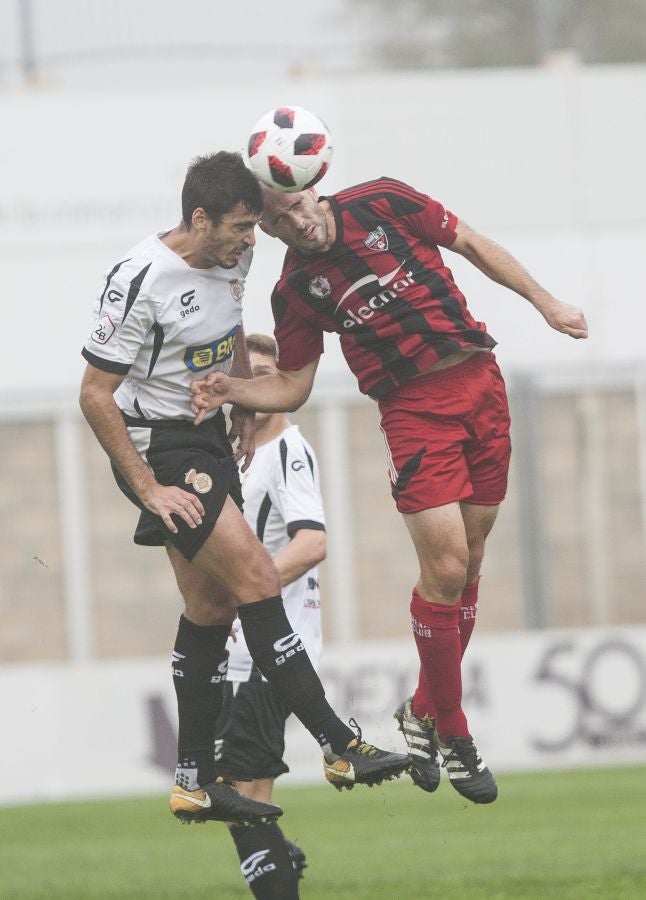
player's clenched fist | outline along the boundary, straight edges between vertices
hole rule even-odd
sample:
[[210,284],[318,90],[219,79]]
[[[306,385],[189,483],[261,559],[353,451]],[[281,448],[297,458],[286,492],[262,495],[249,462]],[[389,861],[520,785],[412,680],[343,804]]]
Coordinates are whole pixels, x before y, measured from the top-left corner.
[[191,387],[192,397],[191,404],[195,417],[194,424],[199,425],[208,411],[219,407],[230,400],[231,377],[221,372],[216,372],[208,375],[205,379],[192,382]]
[[588,327],[584,314],[581,309],[565,303],[554,301],[551,305],[544,310],[543,314],[545,319],[550,326],[556,330],[577,339],[584,339],[588,337]]

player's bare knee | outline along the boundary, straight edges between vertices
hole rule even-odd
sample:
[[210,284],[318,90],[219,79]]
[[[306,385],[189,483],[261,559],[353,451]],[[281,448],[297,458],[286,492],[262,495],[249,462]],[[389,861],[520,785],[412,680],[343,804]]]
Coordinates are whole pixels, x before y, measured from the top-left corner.
[[448,557],[440,561],[436,562],[434,566],[422,574],[420,581],[422,595],[426,599],[446,605],[454,605],[459,602],[467,577],[467,566],[461,561],[453,557]]
[[186,594],[182,594],[185,605],[185,616],[194,623],[203,626],[232,624],[236,616],[236,607],[233,600],[223,601],[219,598],[189,590]]
[[239,605],[279,595],[281,591],[281,584],[279,576],[271,558],[265,554],[256,555],[247,561],[243,575],[238,581],[235,588],[236,599]]

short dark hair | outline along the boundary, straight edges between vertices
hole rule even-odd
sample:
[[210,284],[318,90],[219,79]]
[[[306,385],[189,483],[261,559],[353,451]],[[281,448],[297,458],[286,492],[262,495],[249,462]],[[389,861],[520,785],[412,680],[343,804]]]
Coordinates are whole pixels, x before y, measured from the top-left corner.
[[182,192],[182,219],[188,230],[192,227],[192,216],[195,209],[202,208],[215,225],[224,215],[241,201],[252,215],[262,213],[263,202],[259,181],[251,170],[245,166],[240,153],[221,151],[213,154],[196,157],[190,164],[186,175]]
[[277,346],[273,337],[258,333],[246,335],[246,343],[248,351],[271,357],[277,361]]

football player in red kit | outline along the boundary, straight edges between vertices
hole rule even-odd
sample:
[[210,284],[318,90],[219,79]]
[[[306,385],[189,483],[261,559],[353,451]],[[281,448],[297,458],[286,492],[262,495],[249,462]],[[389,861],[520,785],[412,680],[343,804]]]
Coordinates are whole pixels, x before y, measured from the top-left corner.
[[261,411],[294,410],[307,401],[323,346],[323,332],[338,332],[343,353],[362,391],[377,401],[386,445],[392,493],[416,548],[420,569],[410,605],[412,628],[420,660],[420,679],[416,690],[394,713],[414,761],[410,774],[419,787],[432,792],[440,781],[440,757],[455,790],[475,803],[490,803],[498,796],[495,781],[474,744],[462,706],[461,661],[475,623],[479,579],[485,544],[506,491],[510,452],[508,407],[504,382],[492,351],[496,343],[483,323],[476,321],[442,256],[441,247],[462,255],[493,280],[528,300],[553,329],[577,339],[588,337],[583,311],[556,299],[536,281],[509,252],[467,225],[434,199],[395,179],[380,178],[319,199],[313,190],[284,194],[263,187],[262,229],[288,245],[283,270],[271,297],[279,354],[277,375],[247,381],[216,373],[193,385],[197,422],[206,410],[227,401]]

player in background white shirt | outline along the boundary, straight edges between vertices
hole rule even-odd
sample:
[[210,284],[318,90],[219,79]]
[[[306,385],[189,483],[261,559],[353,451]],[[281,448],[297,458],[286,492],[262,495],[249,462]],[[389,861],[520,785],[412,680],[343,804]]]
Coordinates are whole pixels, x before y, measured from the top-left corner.
[[[317,461],[313,449],[283,412],[256,415],[256,449],[252,465],[241,475],[245,519],[271,555],[280,577],[285,611],[295,631],[300,635],[314,666],[318,664],[321,647],[321,628],[318,563],[326,557],[325,521]],[[233,683],[221,720],[216,745],[216,760],[228,776],[251,779],[235,783],[239,791],[247,797],[271,803],[274,779],[289,769],[283,761],[286,718],[290,712],[255,668],[237,619],[227,646],[230,654],[227,679]],[[298,897],[298,879],[306,865],[303,851],[285,838],[276,822],[249,827],[229,826],[241,861],[241,870],[254,896],[263,900],[291,900]],[[257,334],[246,336],[253,377],[276,373],[276,344],[270,336]]]

